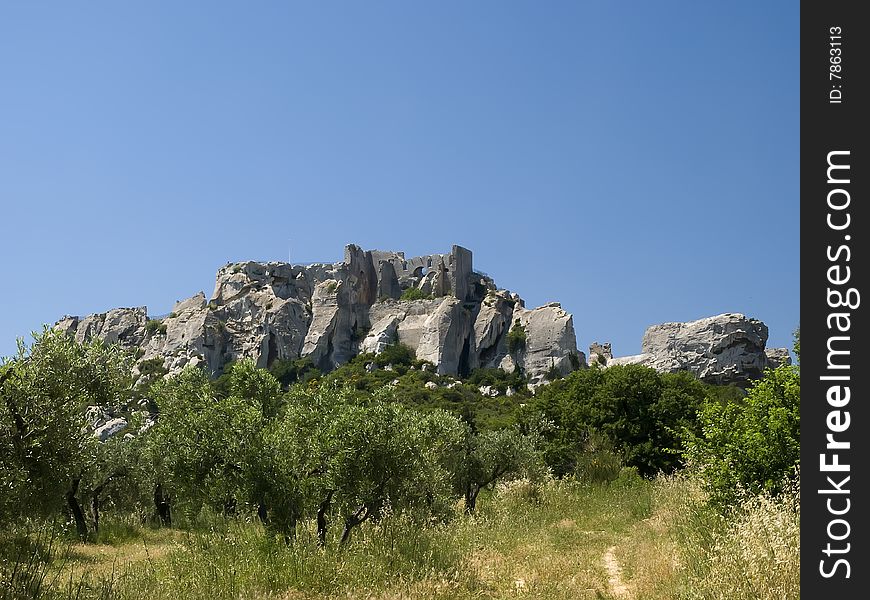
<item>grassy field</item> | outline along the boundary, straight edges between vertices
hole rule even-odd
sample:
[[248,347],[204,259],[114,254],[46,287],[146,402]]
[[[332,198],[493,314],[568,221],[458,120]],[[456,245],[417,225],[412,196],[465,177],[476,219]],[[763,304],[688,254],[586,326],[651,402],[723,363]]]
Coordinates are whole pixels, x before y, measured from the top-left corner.
[[325,550],[317,546],[313,529],[301,528],[292,544],[270,538],[256,522],[211,518],[186,530],[150,529],[108,517],[97,544],[72,544],[45,532],[3,539],[2,597],[212,599],[374,598],[378,599],[425,598],[669,599],[679,598],[799,598],[797,496],[792,492],[775,501],[765,497],[747,500],[744,507],[727,520],[706,508],[697,484],[685,476],[647,481],[628,473],[609,485],[584,485],[564,480],[534,486],[524,481],[505,484],[481,500],[476,517],[458,515],[450,523],[422,525],[403,515],[389,515],[377,524],[362,525],[342,551],[332,539]]

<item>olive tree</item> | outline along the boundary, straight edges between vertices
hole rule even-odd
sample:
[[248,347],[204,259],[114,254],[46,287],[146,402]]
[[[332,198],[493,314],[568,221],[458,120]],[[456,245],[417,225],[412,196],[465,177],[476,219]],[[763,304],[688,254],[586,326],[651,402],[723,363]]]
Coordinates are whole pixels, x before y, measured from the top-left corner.
[[467,513],[474,513],[479,492],[484,488],[507,478],[527,476],[535,477],[544,471],[543,457],[536,447],[534,436],[522,434],[516,427],[473,434],[470,427],[466,426],[463,453],[454,473],[456,485],[463,496]]
[[65,507],[73,518],[78,534],[83,538],[87,536],[88,526],[79,499],[81,481],[97,461],[99,443],[86,425],[85,413],[88,406],[105,407],[124,403],[131,387],[130,364],[123,352],[96,340],[80,344],[60,331],[47,329],[35,335],[33,344],[28,348],[20,341],[17,355],[0,367],[0,475],[1,480],[0,503],[5,518],[48,516]]
[[267,420],[277,414],[280,407],[280,386],[273,376],[264,370],[258,369],[249,361],[240,361],[230,371],[230,395],[225,397],[215,394],[207,372],[190,366],[174,377],[154,385],[152,391],[158,411],[158,424],[148,433],[150,452],[157,476],[154,489],[154,499],[159,515],[166,525],[171,523],[171,517],[168,511],[168,496],[174,495],[185,504],[189,515],[195,515],[203,505],[228,513],[234,512],[239,495],[245,495],[249,488],[246,465],[259,443],[260,432]]

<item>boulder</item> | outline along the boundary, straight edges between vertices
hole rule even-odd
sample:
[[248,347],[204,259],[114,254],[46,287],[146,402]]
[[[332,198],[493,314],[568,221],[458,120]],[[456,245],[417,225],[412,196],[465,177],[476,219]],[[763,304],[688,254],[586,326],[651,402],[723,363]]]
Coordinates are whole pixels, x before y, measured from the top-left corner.
[[690,371],[705,382],[722,385],[733,384],[744,387],[752,380],[759,378],[770,363],[765,347],[768,335],[768,328],[762,321],[737,313],[726,313],[685,323],[675,322],[654,325],[647,329],[642,339],[642,353],[638,355],[616,358],[607,361],[607,366],[631,364],[642,364],[663,372]]
[[102,442],[104,442],[113,436],[125,429],[128,425],[126,419],[119,417],[108,420],[105,423],[94,429],[93,435]]
[[379,353],[398,339],[398,330],[399,324],[405,315],[401,312],[393,312],[381,318],[371,326],[370,330],[360,345],[360,353]]

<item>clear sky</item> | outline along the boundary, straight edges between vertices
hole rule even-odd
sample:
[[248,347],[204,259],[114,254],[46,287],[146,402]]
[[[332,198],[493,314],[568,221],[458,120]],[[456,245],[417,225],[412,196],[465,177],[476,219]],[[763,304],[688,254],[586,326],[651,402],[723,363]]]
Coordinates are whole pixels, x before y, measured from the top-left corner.
[[593,341],[611,341],[616,355],[636,354],[647,325],[739,311],[767,322],[772,346],[789,346],[799,317],[799,10],[796,1],[666,2],[372,1],[360,2],[5,2],[0,5],[0,234],[3,250],[0,302],[0,356],[14,353],[15,339],[64,315],[100,312],[114,307],[147,305],[152,315],[167,313],[175,301],[203,290],[210,296],[218,266],[240,260],[338,261],[347,242],[414,255],[448,251],[454,242],[473,250],[475,265],[535,306],[557,299],[573,315],[581,351]]

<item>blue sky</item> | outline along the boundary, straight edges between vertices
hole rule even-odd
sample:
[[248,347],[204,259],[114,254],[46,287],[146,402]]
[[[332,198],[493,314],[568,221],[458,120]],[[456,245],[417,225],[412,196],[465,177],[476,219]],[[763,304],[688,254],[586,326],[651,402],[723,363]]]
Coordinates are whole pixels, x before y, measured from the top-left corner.
[[593,341],[611,341],[616,355],[639,353],[642,333],[651,324],[734,311],[760,318],[770,326],[770,346],[789,346],[799,317],[799,11],[795,2],[439,2],[175,2],[3,3],[0,8],[0,228],[4,252],[0,298],[0,356],[14,353],[15,339],[65,314],[85,314],[122,306],[147,305],[151,314],[167,313],[175,301],[213,287],[215,271],[229,260],[337,261],[346,243],[418,254],[447,251],[454,242],[473,249],[475,265],[534,305],[558,299],[573,315],[581,350]]

